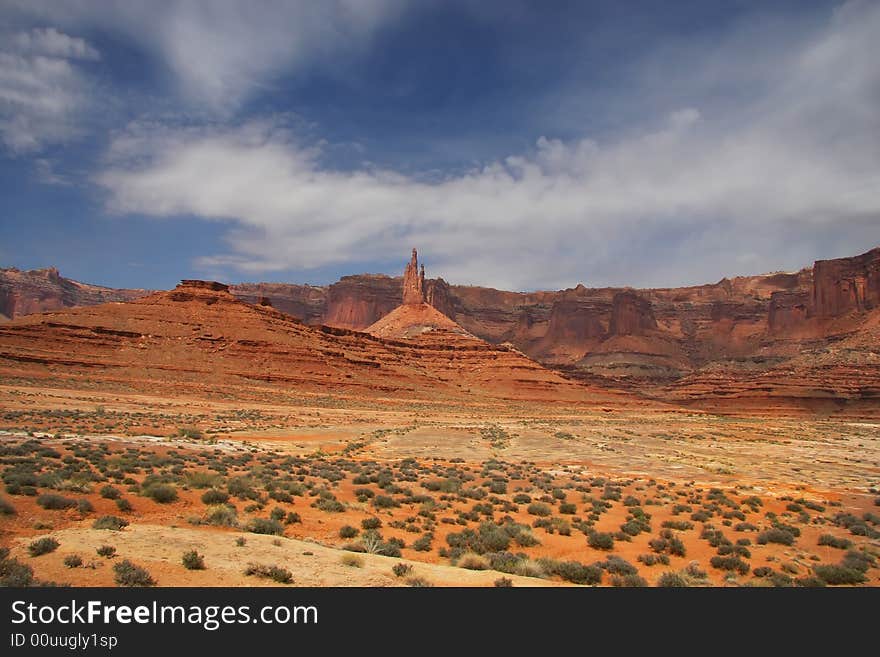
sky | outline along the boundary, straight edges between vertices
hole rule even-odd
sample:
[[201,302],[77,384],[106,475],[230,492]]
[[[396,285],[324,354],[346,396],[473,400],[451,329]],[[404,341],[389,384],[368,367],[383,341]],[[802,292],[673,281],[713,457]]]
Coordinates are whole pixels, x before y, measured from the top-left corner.
[[27,269],[55,266],[69,278],[115,287],[170,288],[181,278],[328,284],[349,273],[398,273],[416,246],[430,278],[518,290],[611,286],[657,287],[701,284],[727,277],[801,268],[818,259],[856,255],[880,243],[880,1],[529,2],[524,0],[321,0],[309,1],[155,0],[146,4],[115,0],[0,0],[0,266]]

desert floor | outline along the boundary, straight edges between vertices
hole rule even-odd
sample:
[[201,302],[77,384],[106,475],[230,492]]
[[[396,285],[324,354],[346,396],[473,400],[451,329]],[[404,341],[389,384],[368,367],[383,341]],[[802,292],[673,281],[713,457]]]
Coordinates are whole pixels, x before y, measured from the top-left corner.
[[[248,403],[216,397],[177,399],[140,393],[4,384],[0,388],[0,464],[5,490],[1,495],[0,543],[39,580],[76,585],[112,585],[120,576],[114,566],[126,559],[147,570],[158,586],[275,585],[269,569],[287,570],[293,585],[341,586],[644,585],[880,585],[880,425],[869,422],[720,416],[674,409],[628,409],[503,402],[465,406],[383,400],[361,401],[328,396]],[[56,540],[57,547],[33,557],[31,544],[44,536]],[[187,569],[181,559],[191,549],[203,556],[204,569]],[[103,515],[122,519],[119,530],[93,528]],[[116,549],[111,557],[96,554],[103,544]]]

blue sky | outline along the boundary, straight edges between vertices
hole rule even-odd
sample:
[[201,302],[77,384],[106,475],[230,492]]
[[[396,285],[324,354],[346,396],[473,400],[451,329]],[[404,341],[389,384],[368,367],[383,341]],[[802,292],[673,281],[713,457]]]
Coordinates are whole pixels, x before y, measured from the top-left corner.
[[861,253],[880,241],[880,2],[502,2],[363,0],[256,2],[160,0],[153,2],[4,0],[0,10],[0,266],[58,267],[65,276],[111,286],[166,288],[187,277],[208,277],[231,282],[265,280],[325,284],[344,274],[399,271],[412,246],[418,246],[431,277],[510,289],[555,289],[578,284],[653,286],[696,284],[734,275],[800,268],[816,259]]

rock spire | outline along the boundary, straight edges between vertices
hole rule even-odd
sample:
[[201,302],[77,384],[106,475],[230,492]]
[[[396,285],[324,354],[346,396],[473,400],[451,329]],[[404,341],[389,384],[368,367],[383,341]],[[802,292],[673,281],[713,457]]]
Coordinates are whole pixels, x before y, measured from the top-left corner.
[[412,252],[411,260],[406,266],[404,273],[402,304],[423,304],[426,300],[425,291],[424,266],[419,269],[417,250],[414,248]]

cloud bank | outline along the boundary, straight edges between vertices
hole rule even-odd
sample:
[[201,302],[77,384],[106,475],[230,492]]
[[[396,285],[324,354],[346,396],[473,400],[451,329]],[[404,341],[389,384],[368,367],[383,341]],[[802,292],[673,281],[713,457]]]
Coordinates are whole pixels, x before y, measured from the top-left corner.
[[[348,263],[394,261],[415,244],[424,253],[432,273],[460,283],[471,282],[518,289],[604,283],[658,285],[717,280],[724,273],[754,273],[781,266],[807,265],[817,254],[838,250],[851,254],[875,245],[880,237],[880,47],[880,5],[855,2],[842,6],[822,28],[784,40],[787,50],[774,53],[771,42],[760,46],[773,65],[757,67],[752,52],[734,37],[687,61],[667,58],[663,70],[650,72],[669,74],[681,98],[695,101],[664,115],[645,119],[635,128],[608,141],[588,138],[566,142],[542,136],[530,151],[494,161],[466,173],[428,183],[387,170],[332,171],[321,166],[318,148],[301,142],[279,121],[271,118],[197,128],[135,123],[117,136],[97,181],[106,191],[110,211],[162,217],[197,216],[226,224],[229,252],[205,255],[202,266],[234,268],[250,276]],[[737,67],[738,57],[751,72],[748,88],[727,89],[736,101],[698,103],[712,94],[702,85],[719,85],[718,76]]]
[[93,85],[81,67],[81,63],[100,59],[99,52],[83,39],[72,37],[53,28],[20,32],[0,36],[0,139],[8,150],[15,154],[36,151],[49,144],[67,141],[80,133],[81,118],[92,106]]

